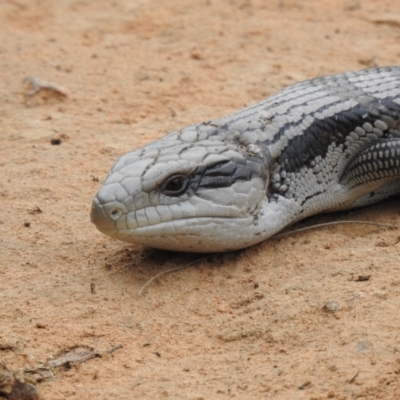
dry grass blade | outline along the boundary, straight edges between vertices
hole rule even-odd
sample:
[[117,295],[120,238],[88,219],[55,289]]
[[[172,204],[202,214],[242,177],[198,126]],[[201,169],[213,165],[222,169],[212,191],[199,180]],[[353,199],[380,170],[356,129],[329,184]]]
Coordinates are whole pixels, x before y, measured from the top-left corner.
[[383,227],[392,229],[396,229],[399,227],[392,225],[372,222],[362,221],[349,220],[351,221],[335,221],[326,223],[318,224],[307,227],[294,230],[287,232],[286,232],[273,236],[273,238],[278,238],[296,233],[308,230],[332,225],[345,224],[356,224],[369,225]]
[[165,274],[182,270],[189,267],[190,266],[199,262],[207,259],[214,256],[221,254],[222,253],[215,253],[217,254],[212,254],[198,259],[189,263],[184,265],[184,266],[179,267],[163,271],[157,274],[146,282],[141,288],[138,293],[138,296],[140,296],[146,288],[147,287],[155,280],[159,277]]

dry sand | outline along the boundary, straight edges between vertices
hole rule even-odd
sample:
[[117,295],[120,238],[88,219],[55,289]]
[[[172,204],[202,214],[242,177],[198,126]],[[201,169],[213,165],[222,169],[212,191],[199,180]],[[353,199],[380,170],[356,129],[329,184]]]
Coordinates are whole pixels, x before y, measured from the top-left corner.
[[[400,2],[391,0],[198,0],[114,0],[4,0],[0,2],[0,189],[2,208],[0,215],[0,357],[11,370],[37,366],[77,346],[102,353],[118,344],[123,348],[80,364],[74,364],[52,370],[55,379],[36,384],[42,399],[314,399],[400,399],[400,231],[375,226],[341,225],[309,231],[263,243],[248,250],[211,258],[187,269],[160,277],[138,298],[139,287],[158,272],[183,265],[197,256],[152,250],[103,237],[89,221],[91,201],[117,156],[188,124],[218,117],[267,97],[288,84],[321,75],[376,66],[400,64]],[[307,224],[350,219],[400,225],[398,201],[393,201],[356,211],[315,217]],[[31,75],[56,86],[34,92],[23,79]],[[371,275],[369,281],[358,281],[359,276]],[[62,139],[59,145],[51,145],[51,139]]]

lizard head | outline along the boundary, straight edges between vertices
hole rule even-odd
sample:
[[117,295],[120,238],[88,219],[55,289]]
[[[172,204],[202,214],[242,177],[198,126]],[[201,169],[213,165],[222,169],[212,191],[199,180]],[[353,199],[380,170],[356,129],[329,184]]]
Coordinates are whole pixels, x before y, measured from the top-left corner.
[[91,220],[101,232],[116,239],[162,249],[179,251],[200,252],[226,251],[246,247],[262,240],[257,238],[257,221],[266,197],[269,175],[268,170],[269,160],[268,151],[256,144],[242,143],[233,135],[229,140],[221,139],[221,136],[199,138],[195,125],[171,134],[138,150],[125,154],[117,160],[93,201],[91,213]]

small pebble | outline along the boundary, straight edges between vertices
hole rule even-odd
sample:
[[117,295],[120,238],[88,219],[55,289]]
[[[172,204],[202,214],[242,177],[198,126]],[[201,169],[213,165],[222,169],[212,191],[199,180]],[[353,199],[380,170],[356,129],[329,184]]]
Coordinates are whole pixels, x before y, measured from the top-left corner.
[[371,342],[367,340],[359,342],[357,346],[356,347],[356,351],[357,353],[364,352],[369,352],[372,350],[373,346],[372,342]]
[[13,385],[11,393],[7,393],[7,394],[5,398],[11,400],[39,400],[40,398],[39,394],[37,390],[34,385],[27,383],[21,382],[17,380],[15,384]]
[[312,382],[308,381],[303,384],[299,386],[298,387],[299,390],[303,390],[310,386],[312,384],[310,383]]
[[339,311],[341,307],[339,302],[332,300],[326,302],[323,307],[323,310],[327,312],[334,312]]
[[51,141],[51,145],[60,145],[62,141],[61,140],[60,138],[52,138]]
[[354,280],[357,282],[361,282],[368,281],[371,277],[371,275],[360,275]]

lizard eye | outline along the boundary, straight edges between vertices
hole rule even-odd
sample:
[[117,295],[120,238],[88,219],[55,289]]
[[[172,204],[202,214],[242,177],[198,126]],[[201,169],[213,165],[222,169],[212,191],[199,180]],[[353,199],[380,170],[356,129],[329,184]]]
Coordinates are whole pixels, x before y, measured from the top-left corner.
[[162,186],[162,190],[161,188],[162,193],[168,196],[178,196],[182,194],[186,191],[187,188],[189,183],[189,179],[186,176],[182,175],[173,175],[166,180]]

